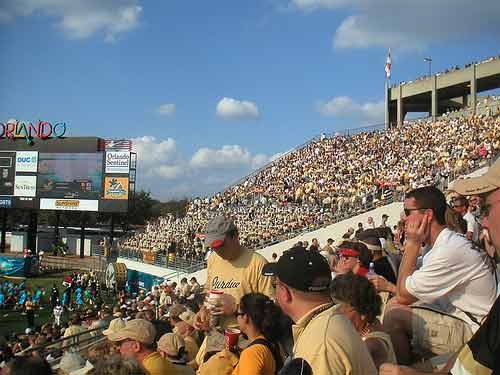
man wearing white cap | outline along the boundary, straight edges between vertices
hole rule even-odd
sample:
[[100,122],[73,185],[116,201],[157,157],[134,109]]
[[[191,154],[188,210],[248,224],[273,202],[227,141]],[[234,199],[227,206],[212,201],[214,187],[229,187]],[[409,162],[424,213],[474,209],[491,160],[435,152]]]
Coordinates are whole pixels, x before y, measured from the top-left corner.
[[[493,305],[487,317],[478,330],[465,346],[460,350],[455,360],[451,360],[439,373],[444,374],[461,375],[494,374],[500,373],[500,337],[499,333],[500,325],[500,295]],[[464,196],[481,195],[484,201],[481,207],[481,224],[486,233],[485,240],[486,246],[493,250],[496,258],[500,258],[500,160],[497,160],[490,168],[487,173],[479,177],[456,181],[453,190]],[[424,373],[411,369],[389,364],[383,364],[380,369],[379,375],[419,375]]]

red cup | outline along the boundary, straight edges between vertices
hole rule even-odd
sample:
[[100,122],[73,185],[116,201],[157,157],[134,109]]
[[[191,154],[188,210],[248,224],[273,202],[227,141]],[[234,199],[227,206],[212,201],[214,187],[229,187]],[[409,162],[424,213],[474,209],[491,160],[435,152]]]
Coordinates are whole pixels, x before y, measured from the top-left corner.
[[225,339],[225,348],[228,350],[233,351],[237,346],[239,337],[241,333],[242,332],[238,329],[234,328],[227,328],[224,333]]

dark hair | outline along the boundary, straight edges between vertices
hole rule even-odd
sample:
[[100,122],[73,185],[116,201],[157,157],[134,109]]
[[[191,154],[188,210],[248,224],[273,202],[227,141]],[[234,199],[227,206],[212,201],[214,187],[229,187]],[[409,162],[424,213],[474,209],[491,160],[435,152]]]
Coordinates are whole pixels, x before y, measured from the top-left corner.
[[29,356],[25,357],[15,357],[8,363],[9,375],[49,375],[53,374],[52,370],[50,366],[47,361],[38,357]]
[[238,229],[234,228],[235,229],[232,229],[225,233],[225,235],[230,237],[235,238],[238,234]]
[[283,314],[279,306],[278,306],[267,296],[261,293],[248,293],[241,298],[239,309],[250,317],[256,328],[271,342],[276,342],[284,335],[280,325],[283,319]]
[[459,197],[455,197],[457,198],[453,199],[452,203],[454,207],[457,206],[463,206],[466,208],[468,208],[469,204],[469,202],[465,197],[461,196]]
[[406,199],[414,198],[417,204],[417,207],[431,209],[433,212],[435,220],[441,225],[446,225],[445,217],[445,213],[447,206],[446,199],[444,195],[440,190],[433,186],[428,186],[415,189],[406,194]]
[[366,316],[368,323],[372,323],[381,312],[382,301],[380,296],[378,295],[374,286],[366,277],[357,275],[351,272],[337,276],[332,282],[331,286],[332,296],[335,299],[349,304],[359,313]]
[[344,241],[339,247],[340,251],[342,249],[351,249],[355,250],[359,252],[359,260],[362,266],[366,268],[369,268],[370,262],[372,262],[373,258],[372,254],[368,249],[366,245],[360,242]]
[[378,247],[380,249],[370,251],[377,251],[381,252],[383,251],[380,239],[378,237],[372,236],[360,236],[362,237],[358,239],[364,243],[364,244]]

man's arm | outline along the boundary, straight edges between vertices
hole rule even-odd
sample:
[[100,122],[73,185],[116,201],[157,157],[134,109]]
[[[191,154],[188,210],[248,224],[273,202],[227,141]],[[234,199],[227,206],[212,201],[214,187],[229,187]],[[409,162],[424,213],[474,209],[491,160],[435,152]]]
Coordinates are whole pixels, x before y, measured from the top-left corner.
[[418,300],[406,288],[406,279],[415,272],[417,258],[420,253],[421,245],[426,237],[430,229],[431,216],[426,215],[422,218],[413,218],[412,216],[408,217],[405,228],[406,234],[406,242],[404,254],[399,270],[398,281],[397,279],[396,297],[399,304],[410,305]]

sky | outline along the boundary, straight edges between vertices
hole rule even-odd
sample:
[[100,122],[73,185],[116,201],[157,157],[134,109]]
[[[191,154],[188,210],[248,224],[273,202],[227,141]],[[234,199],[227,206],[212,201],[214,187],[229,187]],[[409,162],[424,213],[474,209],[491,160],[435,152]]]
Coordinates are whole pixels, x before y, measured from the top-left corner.
[[182,0],[0,0],[0,123],[12,118],[27,121],[67,122],[67,136],[93,136],[118,139],[132,139],[138,158],[137,188],[151,192],[152,196],[161,200],[210,195],[323,132],[332,134],[339,130],[383,123],[384,65],[389,47],[392,55],[392,82],[408,81],[425,74],[429,68],[423,57],[431,56],[433,72],[500,54],[500,1],[440,0],[236,0],[202,1]]

